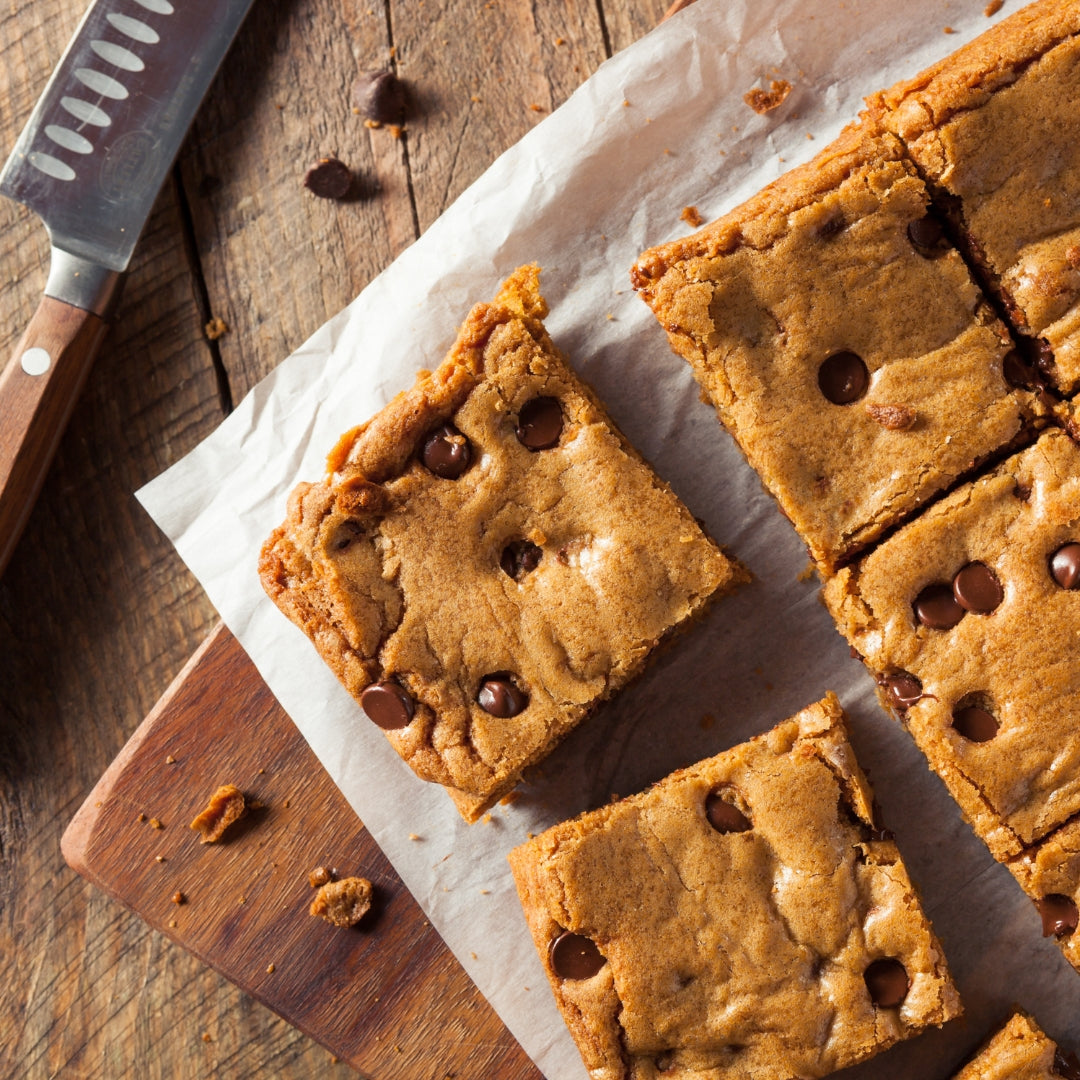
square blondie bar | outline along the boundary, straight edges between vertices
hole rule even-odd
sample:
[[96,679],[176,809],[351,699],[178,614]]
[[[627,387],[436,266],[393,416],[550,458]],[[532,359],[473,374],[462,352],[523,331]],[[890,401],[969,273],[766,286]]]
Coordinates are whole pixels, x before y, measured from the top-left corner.
[[311,639],[321,655],[419,777],[447,786],[464,817],[473,821],[593,709],[641,671],[656,645],[748,574],[709,539],[687,509],[618,432],[591,391],[569,368],[545,333],[536,267],[521,267],[492,302],[474,307],[443,365],[393,400],[369,422],[345,434],[329,458],[327,479],[295,488],[286,520],[265,543],[260,562],[261,581],[272,599]]
[[509,857],[523,909],[558,1003],[591,1076],[599,1080],[752,1077],[762,1080],[820,1077],[868,1057],[930,1024],[939,1025],[961,1012],[946,963],[892,839],[875,822],[870,786],[854,758],[839,702],[831,695],[760,737],[669,776],[646,791],[555,826],[512,851]]
[[840,571],[824,588],[824,600],[844,636],[876,677],[882,702],[901,718],[992,854],[1010,868],[1041,909],[1058,905],[1052,931],[1071,961],[1080,968],[1080,942],[1072,942],[1080,884],[1080,532],[1080,448],[1063,431],[1048,431],[1033,445],[935,504],[856,564]]
[[1066,1054],[1045,1034],[1034,1020],[1023,1012],[1017,1011],[1009,1019],[980,1050],[974,1058],[954,1076],[952,1080],[1080,1080],[1080,1065],[1073,1054]]
[[1044,374],[1058,390],[1071,394],[1080,386],[1080,26],[1079,0],[1044,0],[1028,5],[928,70],[866,100],[873,120],[901,138],[952,224],[952,233],[1000,301],[1014,327],[1029,339]]
[[672,347],[689,361],[707,398],[822,569],[829,573],[993,453],[1024,440],[1045,410],[1005,329],[929,210],[927,191],[896,137],[854,125],[807,165],[792,170],[736,210],[684,239],[644,252],[633,269],[633,284],[667,332]]

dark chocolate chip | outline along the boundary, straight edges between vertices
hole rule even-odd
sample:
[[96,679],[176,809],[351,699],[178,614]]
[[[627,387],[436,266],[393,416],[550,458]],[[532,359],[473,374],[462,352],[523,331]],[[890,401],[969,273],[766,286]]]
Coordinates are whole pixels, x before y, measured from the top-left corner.
[[989,741],[995,737],[999,729],[999,724],[995,717],[986,709],[976,705],[970,705],[954,710],[952,727],[965,739],[971,742],[980,743]]
[[980,614],[987,614],[998,608],[1004,597],[1003,588],[993,571],[982,562],[973,562],[964,566],[955,576],[953,582],[953,594],[958,604],[968,612]]
[[1080,1080],[1080,1061],[1074,1053],[1064,1053],[1059,1047],[1055,1047],[1052,1071],[1065,1080]]
[[705,812],[710,825],[720,833],[744,832],[752,828],[752,823],[739,809],[730,802],[724,799],[721,790],[710,792],[705,801]]
[[353,83],[351,96],[352,106],[361,115],[368,119],[384,124],[402,123],[407,103],[406,88],[391,70],[379,70],[362,73]]
[[456,480],[465,472],[472,460],[471,446],[467,438],[451,424],[445,424],[430,432],[425,438],[422,454],[422,462],[434,474],[445,479]]
[[864,979],[872,1001],[877,1007],[894,1007],[899,1005],[905,998],[910,988],[910,981],[904,965],[896,958],[884,958],[873,961],[864,971]]
[[892,705],[901,710],[906,710],[919,701],[922,696],[922,685],[920,679],[905,671],[900,671],[884,677],[883,684],[889,695]]
[[500,566],[505,573],[515,580],[519,580],[538,566],[542,558],[542,549],[535,544],[524,539],[511,542],[503,550],[500,561]]
[[850,404],[864,395],[869,383],[869,373],[861,357],[850,351],[841,351],[831,355],[821,365],[818,372],[818,385],[825,398],[833,404],[841,405]]
[[395,681],[385,681],[370,685],[361,693],[361,704],[366,714],[376,725],[385,730],[393,730],[402,728],[408,725],[414,715],[415,707],[412,697]]
[[1053,554],[1050,561],[1050,572],[1056,583],[1062,588],[1071,590],[1080,587],[1080,543],[1071,542],[1064,545]]
[[346,164],[335,158],[323,158],[308,169],[303,180],[303,185],[317,197],[329,199],[343,199],[350,193],[354,180],[353,173]]
[[563,427],[563,414],[558,398],[542,396],[531,400],[520,410],[516,432],[518,440],[529,449],[535,451],[549,449],[558,443]]
[[606,962],[596,945],[587,937],[569,931],[565,931],[552,941],[549,947],[549,956],[552,967],[559,978],[567,980],[581,980],[590,978],[599,972]]
[[1036,368],[1021,353],[1018,349],[1012,349],[1004,357],[1002,363],[1003,377],[1010,386],[1020,389],[1035,390],[1040,388],[1041,384]]
[[1072,933],[1078,926],[1078,908],[1072,898],[1062,894],[1049,894],[1035,902],[1041,917],[1043,936],[1062,937]]
[[528,704],[528,696],[515,685],[510,674],[506,672],[498,672],[487,676],[482,680],[477,698],[478,703],[483,710],[494,716],[501,718],[510,718],[522,712]]
[[951,586],[943,584],[933,584],[923,589],[916,598],[914,608],[916,617],[921,624],[935,630],[946,630],[955,626],[965,614],[965,609],[957,602]]
[[930,258],[942,251],[943,230],[940,222],[931,215],[927,215],[920,219],[910,222],[907,228],[907,234],[910,241],[922,257]]

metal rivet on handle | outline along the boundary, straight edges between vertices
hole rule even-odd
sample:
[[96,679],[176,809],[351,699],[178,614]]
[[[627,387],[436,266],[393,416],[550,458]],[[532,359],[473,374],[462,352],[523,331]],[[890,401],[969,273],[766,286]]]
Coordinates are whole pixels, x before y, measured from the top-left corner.
[[26,350],[21,357],[21,366],[25,373],[31,376],[38,376],[46,373],[51,365],[51,356],[43,347],[33,347]]

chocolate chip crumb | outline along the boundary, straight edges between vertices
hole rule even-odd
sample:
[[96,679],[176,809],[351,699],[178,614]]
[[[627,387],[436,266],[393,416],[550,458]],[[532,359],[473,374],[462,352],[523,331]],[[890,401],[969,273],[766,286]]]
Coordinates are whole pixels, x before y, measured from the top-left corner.
[[359,877],[347,877],[340,880],[327,883],[321,886],[309,909],[310,914],[314,917],[321,917],[335,926],[346,927],[355,925],[370,911],[372,895],[372,883],[366,879]]
[[775,110],[784,102],[793,88],[787,80],[770,80],[770,88],[767,92],[761,88],[753,89],[744,95],[744,102],[760,115]]
[[247,807],[243,793],[232,784],[226,784],[219,787],[211,797],[205,809],[191,822],[190,828],[201,833],[201,843],[216,843],[228,828],[246,813]]
[[330,157],[321,159],[307,170],[303,179],[304,187],[320,198],[339,200],[345,198],[352,189],[354,180],[352,172],[346,164],[335,158]]
[[917,413],[912,407],[905,405],[898,405],[867,403],[865,407],[867,414],[876,422],[888,430],[901,431],[910,430],[915,424],[917,417]]

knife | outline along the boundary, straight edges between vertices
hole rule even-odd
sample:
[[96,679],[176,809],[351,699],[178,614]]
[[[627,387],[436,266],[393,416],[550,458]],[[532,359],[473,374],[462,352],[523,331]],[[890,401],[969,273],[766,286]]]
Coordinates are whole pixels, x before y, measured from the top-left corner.
[[43,298],[0,378],[0,575],[24,527],[104,333],[118,286],[137,240],[194,115],[253,0],[96,0],[87,12],[46,87],[0,175],[0,192],[36,211],[46,227],[51,245],[50,268]]

